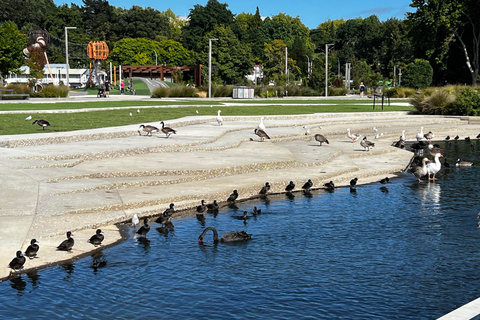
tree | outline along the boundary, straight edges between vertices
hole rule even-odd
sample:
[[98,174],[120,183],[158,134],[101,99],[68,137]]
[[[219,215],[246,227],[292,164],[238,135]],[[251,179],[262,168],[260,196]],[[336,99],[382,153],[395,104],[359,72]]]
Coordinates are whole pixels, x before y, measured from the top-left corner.
[[120,38],[143,38],[155,40],[158,37],[168,38],[170,31],[169,18],[159,11],[149,7],[145,8],[135,5],[133,5],[131,9],[125,10],[121,9],[117,9],[118,13],[120,29]]
[[418,88],[425,88],[431,85],[433,76],[433,69],[428,61],[423,59],[415,59],[415,62],[409,64],[404,71],[402,81],[404,86]]
[[27,43],[27,37],[19,31],[17,25],[10,21],[0,23],[0,84],[3,83],[3,77],[9,73],[7,72],[15,72],[24,63],[24,59],[22,54],[22,50],[26,47]]
[[[286,85],[287,79],[285,72],[285,50],[286,44],[281,40],[275,40],[270,43],[265,43],[265,51],[263,64],[264,68],[263,69],[264,77],[263,81],[267,84],[271,81],[278,85]],[[288,66],[290,70],[294,73],[299,73],[300,71],[294,60],[290,57],[288,57]]]

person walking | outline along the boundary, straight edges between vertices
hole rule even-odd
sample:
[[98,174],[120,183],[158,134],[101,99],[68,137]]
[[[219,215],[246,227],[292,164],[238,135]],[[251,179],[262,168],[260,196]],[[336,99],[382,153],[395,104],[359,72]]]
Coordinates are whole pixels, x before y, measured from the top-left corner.
[[124,92],[125,86],[124,80],[122,80],[120,85],[121,89],[121,93],[123,96]]
[[362,98],[364,96],[365,86],[363,82],[361,82],[360,87],[360,97]]
[[110,83],[108,79],[105,82],[105,93],[106,97],[109,97],[110,87]]

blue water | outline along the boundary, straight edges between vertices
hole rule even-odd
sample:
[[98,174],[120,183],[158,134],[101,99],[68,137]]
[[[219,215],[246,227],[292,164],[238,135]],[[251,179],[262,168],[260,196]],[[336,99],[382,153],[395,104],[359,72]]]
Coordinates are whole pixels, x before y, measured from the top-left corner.
[[[388,190],[380,190],[380,183],[359,186],[354,194],[347,188],[337,189],[333,192],[315,191],[310,198],[298,192],[292,200],[283,195],[239,203],[239,210],[225,208],[215,217],[208,213],[204,226],[194,217],[174,221],[175,229],[164,236],[153,228],[143,242],[129,230],[130,238],[118,245],[102,250],[103,258],[108,261],[106,267],[95,270],[91,268],[92,258],[87,257],[68,264],[40,270],[36,273],[24,274],[0,283],[0,319],[103,319],[108,317],[114,319],[374,319],[434,319],[480,296],[480,253],[480,231],[478,225],[479,199],[480,143],[474,142],[474,147],[460,141],[443,147],[451,164],[458,158],[475,162],[474,167],[442,169],[437,182],[418,184],[412,175],[405,174],[387,184]],[[213,244],[211,232],[206,236],[204,245],[198,244],[197,238],[206,226],[215,226],[221,235],[231,230],[246,230],[254,235],[250,242],[238,244]],[[244,210],[252,213],[253,205],[262,208],[262,214],[248,219],[246,224],[233,216],[241,216]]]

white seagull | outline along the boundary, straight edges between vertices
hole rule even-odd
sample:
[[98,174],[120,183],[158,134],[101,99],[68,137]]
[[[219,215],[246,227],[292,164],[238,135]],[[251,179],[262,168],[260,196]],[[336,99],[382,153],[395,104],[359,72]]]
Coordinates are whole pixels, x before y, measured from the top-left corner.
[[257,129],[265,131],[266,129],[266,128],[263,122],[264,117],[262,116],[260,119],[260,123],[258,124]]
[[24,119],[27,120],[31,120],[32,118],[32,117],[30,114],[29,116]]
[[217,122],[220,126],[223,125],[223,119],[220,114],[221,112],[221,110],[218,110],[218,114],[216,119],[217,121]]

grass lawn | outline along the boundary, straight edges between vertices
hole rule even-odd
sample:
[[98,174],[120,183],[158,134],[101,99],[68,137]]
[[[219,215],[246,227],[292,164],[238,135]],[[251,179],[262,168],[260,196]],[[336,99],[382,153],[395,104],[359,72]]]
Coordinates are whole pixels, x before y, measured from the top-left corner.
[[[133,79],[133,86],[135,90],[137,95],[144,95],[149,96],[151,95],[150,91],[147,86],[144,82],[138,79]],[[110,91],[110,95],[120,95],[121,93],[118,81],[117,83],[117,87],[113,89],[113,84]],[[97,95],[98,91],[98,87],[94,86],[96,87],[90,87],[86,89],[88,95]],[[129,83],[125,82],[125,94],[130,95],[131,93],[127,91],[128,84]]]
[[[0,119],[0,135],[36,133],[44,131],[49,132],[58,132],[126,125],[165,121],[189,116],[200,115],[216,116],[218,108],[222,110],[222,116],[268,115],[309,114],[331,112],[364,112],[381,111],[381,107],[372,108],[372,100],[365,99],[364,101],[354,100],[298,100],[270,99],[249,101],[233,100],[240,106],[225,106],[222,102],[232,102],[228,100],[212,102],[198,99],[175,101],[108,101],[102,98],[101,102],[81,102],[0,104],[0,110],[24,110],[26,113],[10,114],[1,114]],[[32,114],[32,120],[26,122],[25,118],[30,114],[27,110],[77,109],[75,108],[91,108],[92,112],[54,113],[38,113]],[[414,111],[412,106],[385,106],[384,111]],[[31,124],[36,119],[45,119],[52,125],[44,130],[36,124]],[[124,107],[119,110],[94,110],[101,107]],[[159,108],[145,108],[145,106],[167,106]],[[137,106],[144,107],[137,114]],[[173,104],[183,107],[167,107]],[[251,104],[261,102],[261,106]]]

